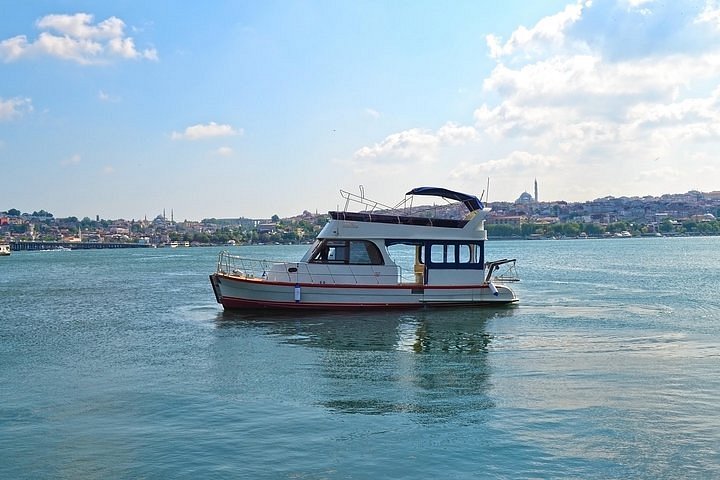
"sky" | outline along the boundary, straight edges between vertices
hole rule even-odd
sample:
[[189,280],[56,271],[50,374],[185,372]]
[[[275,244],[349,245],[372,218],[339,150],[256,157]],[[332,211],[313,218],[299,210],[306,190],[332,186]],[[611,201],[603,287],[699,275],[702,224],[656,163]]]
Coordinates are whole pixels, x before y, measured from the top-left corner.
[[74,1],[0,1],[0,210],[48,211],[57,216],[139,219],[173,211],[175,220],[213,218],[266,218],[342,208],[341,188],[393,206],[413,187],[437,186],[474,194],[490,201],[512,201],[538,181],[539,201],[585,201],[608,196],[640,196],[720,189],[720,0],[678,1],[629,0],[553,1],[506,0],[502,2],[398,0],[344,2],[315,0],[178,2],[166,0]]

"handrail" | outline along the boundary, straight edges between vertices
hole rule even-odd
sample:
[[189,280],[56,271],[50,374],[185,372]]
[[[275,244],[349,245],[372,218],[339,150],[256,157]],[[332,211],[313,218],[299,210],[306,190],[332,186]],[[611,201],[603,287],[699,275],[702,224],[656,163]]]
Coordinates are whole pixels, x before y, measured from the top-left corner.
[[[383,278],[393,280],[388,284],[415,284],[414,274],[409,274],[400,265],[395,265],[396,270],[390,275],[371,275],[361,273],[352,265],[345,265],[347,272],[341,275],[345,277],[342,282],[336,277],[343,272],[333,272],[329,264],[313,264],[313,269],[307,263],[289,262],[276,262],[258,259],[252,259],[234,255],[227,251],[223,251],[218,254],[217,273],[226,275],[235,276],[246,279],[256,279],[260,280],[267,279],[273,265],[282,264],[297,269],[293,273],[287,269],[282,273],[289,283],[294,283],[304,276],[314,283],[320,284],[325,282],[329,284],[338,284],[347,283],[347,278],[352,277],[354,284],[361,285],[360,276],[367,282],[371,276],[375,279],[371,283],[380,285]],[[275,270],[274,274],[281,273]]]
[[379,202],[367,199],[363,196],[351,193],[344,190],[340,190],[341,196],[346,200],[345,205],[344,211],[347,211],[351,201],[365,207],[365,210],[369,210],[371,212],[375,210],[379,207],[386,210],[397,210],[397,209],[383,204]]
[[[519,281],[519,277],[516,270],[516,259],[503,259],[499,260],[486,262],[485,267],[487,271],[485,279],[486,284],[490,282],[494,279],[498,281],[513,282]],[[496,271],[498,271],[502,265],[508,265],[506,272],[499,275],[494,275]]]
[[[364,190],[361,185],[361,196],[341,189],[340,192],[341,196],[345,201],[343,212],[349,212],[351,203],[361,205],[363,209],[353,210],[355,212],[363,211],[369,214],[379,210],[382,215],[389,216],[405,217],[413,211],[413,199],[415,195],[431,195],[438,196],[447,202],[447,207],[458,203],[462,203],[471,211],[482,209],[482,203],[476,197],[469,195],[450,191],[443,189],[430,189],[424,188],[414,189],[407,193],[404,199],[400,201],[394,206],[389,206],[373,200],[368,199],[364,195]],[[415,215],[433,211],[444,206],[429,205],[423,209],[414,211]],[[424,193],[423,190],[433,190],[433,192]],[[458,200],[458,202],[454,202],[450,200]],[[439,193],[432,193],[437,190]]]

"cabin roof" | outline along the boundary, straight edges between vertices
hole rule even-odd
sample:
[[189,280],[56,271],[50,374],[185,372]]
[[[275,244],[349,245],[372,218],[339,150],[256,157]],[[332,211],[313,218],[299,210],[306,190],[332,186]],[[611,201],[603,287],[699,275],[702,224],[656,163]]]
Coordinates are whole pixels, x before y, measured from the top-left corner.
[[444,219],[425,217],[419,217],[399,215],[377,214],[366,212],[350,212],[330,211],[329,213],[332,219],[337,220],[354,221],[370,223],[379,223],[404,225],[425,226],[451,228],[462,228],[469,222],[466,220]]

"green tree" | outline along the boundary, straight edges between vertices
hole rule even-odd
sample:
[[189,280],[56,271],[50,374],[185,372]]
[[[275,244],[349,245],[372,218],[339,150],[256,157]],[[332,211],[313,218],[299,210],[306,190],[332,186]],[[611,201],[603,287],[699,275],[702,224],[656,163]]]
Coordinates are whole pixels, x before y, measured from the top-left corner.
[[85,229],[88,228],[96,226],[96,222],[92,220],[88,217],[86,215],[80,222],[81,227]]
[[526,237],[531,235],[537,233],[538,227],[536,224],[532,223],[524,223],[520,225],[521,229],[521,234]]
[[486,226],[488,236],[497,237],[511,237],[514,235],[521,235],[521,231],[520,227],[511,225],[499,224],[491,224]]
[[210,243],[211,241],[210,236],[206,233],[195,233],[192,238],[192,241],[204,244]]
[[31,216],[46,217],[52,218],[53,216],[52,214],[46,211],[41,209],[39,212],[34,211]]
[[563,224],[563,232],[565,236],[572,237],[576,237],[581,231],[581,225],[577,223],[573,222],[570,222]]
[[298,241],[298,237],[295,231],[291,229],[291,230],[282,233],[281,236],[281,240],[285,243],[295,243]]
[[582,231],[588,235],[593,236],[602,235],[605,231],[601,225],[593,223],[583,223],[582,226]]
[[665,233],[669,233],[674,231],[674,226],[670,220],[666,219],[660,224],[659,228],[660,232]]
[[629,231],[631,227],[629,226],[628,222],[620,221],[619,222],[615,222],[608,225],[607,230],[608,232],[613,233],[617,233],[623,231]]
[[690,232],[695,232],[698,230],[698,226],[697,222],[691,221],[687,221],[682,224],[682,225],[685,231]]

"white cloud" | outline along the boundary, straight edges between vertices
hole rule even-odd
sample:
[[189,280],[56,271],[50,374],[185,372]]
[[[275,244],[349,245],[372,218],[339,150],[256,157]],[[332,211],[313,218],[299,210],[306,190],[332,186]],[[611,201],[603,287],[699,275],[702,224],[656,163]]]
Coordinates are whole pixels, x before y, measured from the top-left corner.
[[54,14],[48,15],[40,19],[36,22],[36,26],[40,29],[45,30],[53,30],[60,34],[83,39],[87,38],[104,39],[111,39],[123,35],[125,25],[123,21],[115,17],[105,20],[94,26],[92,24],[94,19],[92,15],[84,13],[79,13],[74,15]]
[[650,181],[661,180],[668,177],[677,178],[681,176],[682,172],[677,168],[670,166],[662,166],[657,168],[643,171],[639,172],[638,176],[638,180],[645,181]]
[[[484,83],[485,91],[495,91],[508,100],[541,105],[556,104],[575,105],[581,108],[591,100],[612,98],[619,99],[636,99],[666,98],[677,93],[679,89],[687,87],[694,80],[713,78],[720,67],[720,52],[715,52],[695,57],[678,55],[608,63],[599,55],[581,55],[559,56],[529,64],[520,68],[513,69],[501,64],[496,67]],[[598,107],[594,103],[589,103],[593,110]]]
[[117,17],[111,17],[94,25],[94,16],[86,13],[78,13],[73,15],[57,14],[48,15],[39,19],[35,25],[41,31],[36,40],[29,41],[27,35],[18,35],[0,42],[0,58],[7,62],[15,61],[23,58],[47,56],[87,65],[106,63],[115,59],[135,59],[158,60],[157,51],[153,48],[137,50],[133,38],[125,36],[125,23]]
[[669,135],[687,138],[703,131],[713,136],[718,129],[718,95],[687,100],[675,100],[688,86],[688,78],[698,81],[711,81],[720,67],[720,55],[709,54],[695,57],[674,55],[666,58],[608,63],[597,57],[581,56],[552,58],[513,70],[500,64],[485,81],[485,89],[499,94],[503,100],[496,106],[482,105],[475,112],[476,127],[495,141],[501,141],[512,138],[532,142],[534,148],[556,148],[577,155],[594,147],[633,141],[634,136],[641,134],[640,129],[660,128],[660,122],[669,125],[675,117],[677,126],[693,128],[683,133],[681,128]]
[[471,126],[462,126],[452,122],[449,122],[438,130],[437,135],[440,142],[444,144],[464,144],[472,141],[478,139],[478,134],[475,128]]
[[413,159],[421,161],[432,161],[435,156],[435,152],[439,144],[439,138],[434,134],[426,130],[417,128],[390,135],[381,142],[371,147],[364,147],[356,151],[354,157],[357,160],[370,161],[378,160],[383,161],[403,159]]
[[209,124],[199,124],[187,127],[183,133],[173,132],[171,136],[172,140],[179,140],[183,139],[188,140],[200,140],[210,138],[231,136],[244,134],[242,129],[235,130],[231,125],[225,124],[218,124],[214,122],[210,122]]
[[707,0],[704,8],[702,12],[696,17],[695,22],[698,23],[707,23],[713,26],[715,29],[720,30],[720,6],[717,1]]
[[19,98],[19,97],[7,99],[0,98],[0,121],[5,121],[14,119],[26,113],[32,112],[33,110],[32,102],[30,98]]
[[375,119],[380,118],[381,114],[377,111],[371,108],[366,108],[364,111],[366,115],[367,115]]
[[450,172],[449,181],[468,184],[471,191],[488,176],[517,190],[504,197],[513,200],[537,176],[547,199],[585,200],[609,195],[658,194],[705,187],[715,190],[720,182],[720,168],[707,167],[715,162],[720,143],[720,5],[716,0],[699,5],[646,0],[621,0],[592,3],[576,2],[528,27],[517,27],[506,43],[493,35],[488,36],[488,51],[497,63],[483,82],[483,100],[474,112],[474,122],[449,122],[437,131],[412,128],[388,135],[382,142],[356,150],[354,160],[358,166],[362,161],[368,173],[379,172],[388,160],[415,171]]
[[101,89],[98,93],[98,99],[104,102],[107,102],[116,103],[120,101],[120,97],[108,93],[102,90]]
[[103,167],[102,172],[105,175],[111,175],[115,173],[115,168],[111,165],[107,165]]
[[660,134],[664,141],[691,141],[711,138],[720,139],[720,86],[709,97],[685,99],[677,102],[657,103],[639,103],[629,110],[627,119],[640,129],[650,130],[655,134]]
[[79,154],[75,154],[70,157],[61,161],[61,165],[63,166],[67,166],[78,165],[81,161],[81,157]]
[[430,163],[437,160],[439,151],[442,147],[465,144],[477,139],[477,130],[471,126],[462,126],[455,123],[449,122],[435,132],[429,130],[416,128],[387,136],[383,141],[372,146],[363,147],[355,152],[353,160],[357,163],[375,162],[380,163],[392,162],[409,163]]
[[219,147],[215,152],[216,155],[226,157],[230,156],[234,153],[232,148],[230,147],[225,146],[223,147]]
[[541,154],[535,154],[524,151],[513,151],[507,157],[472,164],[464,162],[457,168],[453,169],[450,174],[452,178],[475,177],[481,179],[491,175],[511,173],[526,176],[531,176],[535,173],[546,170],[548,168],[556,168],[562,166],[564,161],[561,157]]
[[656,0],[625,0],[630,8],[637,8],[642,6],[643,5],[650,4],[654,2]]
[[518,50],[539,52],[549,47],[561,47],[565,41],[565,30],[580,19],[586,3],[589,7],[590,3],[580,1],[571,5],[567,5],[562,12],[543,18],[531,29],[521,26],[514,32],[506,43],[502,44],[502,40],[497,36],[490,34],[486,38],[490,56],[496,59],[513,54]]

